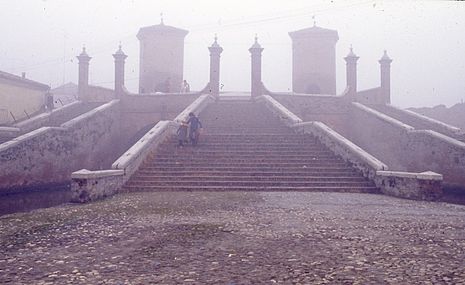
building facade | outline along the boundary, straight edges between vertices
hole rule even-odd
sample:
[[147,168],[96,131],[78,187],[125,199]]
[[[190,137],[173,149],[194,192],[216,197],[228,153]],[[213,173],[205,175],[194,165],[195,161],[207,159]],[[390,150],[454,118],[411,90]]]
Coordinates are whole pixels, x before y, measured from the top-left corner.
[[162,22],[158,25],[144,27],[139,30],[137,37],[140,42],[140,66],[139,93],[166,92],[164,93],[175,92],[179,92],[183,78],[184,40],[189,31],[166,25]]
[[292,56],[293,60],[292,79],[293,92],[313,94],[336,94],[336,57],[335,46],[339,38],[337,31],[314,26],[312,27],[288,33],[292,40]]
[[45,106],[45,97],[50,88],[49,86],[26,78],[24,74],[20,76],[1,71],[0,72],[0,124],[7,125],[23,119],[43,111]]

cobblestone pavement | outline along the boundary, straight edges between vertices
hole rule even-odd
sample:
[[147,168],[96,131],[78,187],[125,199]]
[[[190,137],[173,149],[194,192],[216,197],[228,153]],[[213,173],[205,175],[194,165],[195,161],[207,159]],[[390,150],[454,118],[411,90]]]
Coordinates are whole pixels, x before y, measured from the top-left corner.
[[131,193],[118,195],[104,201],[83,205],[67,205],[0,217],[0,284],[276,284],[465,284],[465,206],[404,200],[379,195],[332,193],[196,192]]

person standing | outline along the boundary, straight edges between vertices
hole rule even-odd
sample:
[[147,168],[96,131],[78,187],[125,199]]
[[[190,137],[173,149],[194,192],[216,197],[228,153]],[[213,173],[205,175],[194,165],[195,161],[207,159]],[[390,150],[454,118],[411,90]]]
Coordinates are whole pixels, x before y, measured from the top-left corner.
[[186,93],[190,92],[190,87],[189,83],[185,80],[183,80],[180,93]]
[[197,145],[200,133],[200,129],[202,128],[202,125],[200,121],[195,115],[194,113],[190,112],[189,114],[189,118],[188,122],[189,126],[189,138],[193,146],[195,146]]

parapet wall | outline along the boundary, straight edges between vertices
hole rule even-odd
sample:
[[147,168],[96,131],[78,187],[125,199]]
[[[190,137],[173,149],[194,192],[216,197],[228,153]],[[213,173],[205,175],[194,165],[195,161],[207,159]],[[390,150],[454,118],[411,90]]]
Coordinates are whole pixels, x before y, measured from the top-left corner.
[[443,174],[445,185],[458,185],[465,186],[465,143],[456,140],[431,130],[416,130],[412,127],[366,106],[359,103],[352,103],[350,115],[350,121],[352,126],[349,130],[349,139],[387,164],[391,170],[398,171],[417,172],[432,171]]
[[59,126],[63,123],[96,107],[101,104],[97,103],[85,103],[80,101],[76,101],[69,104],[52,110],[51,112],[45,112],[31,118],[18,123],[13,126],[19,128],[22,135],[33,130],[46,126]]
[[450,137],[458,139],[465,137],[465,133],[459,128],[453,126],[431,118],[422,115],[409,110],[404,110],[391,105],[367,105],[371,108],[381,112],[403,122],[412,126],[418,130],[432,130]]
[[72,172],[82,168],[98,169],[108,167],[115,158],[114,150],[118,148],[117,144],[120,133],[119,115],[119,101],[115,100],[99,107],[57,127],[43,127],[18,137],[0,145],[0,193],[6,193],[20,189],[25,189],[40,185],[69,181]]

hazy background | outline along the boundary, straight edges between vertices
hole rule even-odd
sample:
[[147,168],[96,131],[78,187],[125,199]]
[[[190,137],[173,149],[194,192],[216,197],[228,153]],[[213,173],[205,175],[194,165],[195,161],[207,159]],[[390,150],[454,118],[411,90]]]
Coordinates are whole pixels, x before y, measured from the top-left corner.
[[159,24],[162,12],[165,24],[185,29],[190,31],[185,40],[184,75],[195,91],[204,87],[209,78],[209,53],[207,47],[213,42],[214,33],[218,33],[218,42],[224,48],[221,64],[221,82],[226,90],[250,90],[250,56],[248,49],[253,43],[254,34],[258,34],[259,41],[264,48],[262,64],[263,73],[262,78],[266,86],[273,91],[291,91],[291,42],[288,32],[313,26],[313,14],[318,26],[337,30],[340,38],[337,44],[337,89],[340,94],[346,86],[344,57],[352,43],[355,53],[360,57],[358,66],[359,90],[379,86],[379,61],[385,48],[393,60],[391,72],[392,94],[392,104],[403,107],[417,106],[452,105],[465,99],[465,3],[450,1],[339,1],[277,0],[226,1],[216,0],[161,0],[157,1],[141,0],[0,0],[0,29],[2,37],[0,45],[0,70],[20,75],[23,71],[27,73],[27,77],[56,87],[69,81],[77,82],[77,57],[84,44],[92,59],[90,63],[90,83],[113,88],[114,66],[112,54],[116,51],[120,40],[128,57],[126,63],[126,85],[130,91],[136,92],[138,88],[139,45],[136,35],[140,27]]

